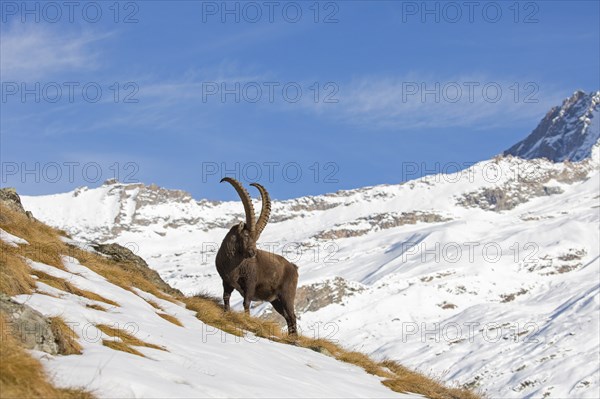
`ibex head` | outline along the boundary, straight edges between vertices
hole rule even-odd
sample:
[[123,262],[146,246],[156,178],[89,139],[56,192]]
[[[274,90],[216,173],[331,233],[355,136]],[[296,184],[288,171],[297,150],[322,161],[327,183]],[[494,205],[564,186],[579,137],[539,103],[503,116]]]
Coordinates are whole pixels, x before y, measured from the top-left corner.
[[255,256],[257,251],[256,243],[262,232],[266,226],[270,215],[271,207],[271,203],[268,193],[264,187],[257,183],[250,184],[257,188],[261,194],[262,202],[262,207],[259,219],[256,221],[254,209],[250,196],[246,189],[236,180],[232,178],[226,177],[220,181],[230,183],[235,189],[240,197],[244,207],[246,218],[246,222],[241,222],[231,228],[225,239],[226,243],[230,249],[236,253],[240,254],[245,258],[251,258]]

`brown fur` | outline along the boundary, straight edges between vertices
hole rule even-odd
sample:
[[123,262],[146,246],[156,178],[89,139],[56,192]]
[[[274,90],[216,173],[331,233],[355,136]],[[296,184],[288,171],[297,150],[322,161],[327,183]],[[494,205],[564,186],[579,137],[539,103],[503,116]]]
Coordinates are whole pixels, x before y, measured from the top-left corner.
[[[298,278],[298,267],[281,256],[265,251],[256,249],[257,236],[254,227],[242,222],[230,229],[223,241],[216,257],[216,267],[223,281],[224,294],[223,292],[224,311],[229,311],[230,296],[235,288],[244,298],[244,310],[248,314],[251,301],[267,301],[271,303],[275,310],[285,318],[288,326],[288,334],[296,335],[296,317],[294,309],[294,303]],[[249,198],[242,197],[242,201],[249,201]],[[244,206],[252,211],[252,207]],[[269,199],[263,197],[263,202]],[[246,220],[252,220],[249,216]]]

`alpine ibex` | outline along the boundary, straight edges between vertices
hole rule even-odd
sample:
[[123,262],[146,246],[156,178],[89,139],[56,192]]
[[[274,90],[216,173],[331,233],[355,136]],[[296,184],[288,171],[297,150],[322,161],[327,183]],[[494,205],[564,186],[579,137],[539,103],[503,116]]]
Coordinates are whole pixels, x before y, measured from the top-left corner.
[[297,266],[288,261],[283,257],[273,253],[257,249],[256,243],[262,232],[267,225],[271,210],[271,204],[268,192],[263,186],[257,183],[250,184],[260,191],[262,202],[262,209],[257,222],[254,209],[250,195],[240,182],[232,178],[226,177],[220,181],[230,183],[236,190],[242,201],[245,211],[246,221],[233,226],[224,238],[216,257],[216,268],[223,281],[223,292],[224,310],[228,312],[231,293],[235,288],[243,297],[244,312],[249,313],[250,303],[254,300],[269,301],[277,312],[283,316],[287,323],[289,334],[296,335],[296,317],[294,309],[294,303],[298,277]]

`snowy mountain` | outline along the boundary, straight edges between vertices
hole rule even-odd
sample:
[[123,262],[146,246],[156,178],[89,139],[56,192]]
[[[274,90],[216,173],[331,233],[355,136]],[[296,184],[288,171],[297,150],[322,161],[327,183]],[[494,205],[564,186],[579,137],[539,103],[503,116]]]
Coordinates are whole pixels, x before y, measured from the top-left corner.
[[[384,185],[274,202],[271,221],[263,233],[259,247],[282,254],[301,267],[297,306],[300,315],[299,326],[304,335],[333,339],[350,348],[366,352],[379,359],[388,358],[468,387],[479,387],[494,397],[596,397],[600,384],[600,283],[600,144],[593,145],[587,157],[581,143],[558,147],[562,156],[582,161],[558,163],[533,155],[559,134],[567,138],[581,133],[586,147],[598,130],[597,98],[588,122],[579,118],[581,109],[591,110],[585,96],[576,93],[551,119],[546,135],[538,134],[536,144],[522,145],[517,158],[509,155],[482,162],[458,173],[433,175],[396,185]],[[215,252],[230,225],[244,218],[241,202],[196,201],[187,193],[138,184],[123,184],[112,181],[94,189],[82,188],[63,194],[23,198],[23,204],[38,219],[65,230],[78,239],[120,243],[144,258],[169,284],[187,294],[204,291],[220,296],[222,283],[214,267]],[[270,318],[270,305],[257,305],[252,313]]]
[[579,161],[590,156],[592,147],[600,138],[600,91],[587,94],[582,91],[576,91],[570,98],[566,99],[560,107],[553,107],[528,137],[505,151],[503,155],[512,155],[527,159],[544,158],[557,162],[568,160],[573,161]]

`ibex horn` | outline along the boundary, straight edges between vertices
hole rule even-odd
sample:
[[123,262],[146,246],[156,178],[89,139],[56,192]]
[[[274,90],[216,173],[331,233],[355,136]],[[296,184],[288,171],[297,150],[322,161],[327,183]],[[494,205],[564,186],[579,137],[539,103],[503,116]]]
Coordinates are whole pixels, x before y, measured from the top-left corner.
[[244,207],[246,218],[246,224],[250,230],[253,235],[255,231],[256,221],[255,214],[251,198],[248,192],[242,185],[239,181],[229,177],[223,177],[220,182],[228,182],[234,187],[241,199]]
[[251,183],[251,187],[252,186],[256,187],[259,191],[261,195],[262,203],[262,207],[261,212],[259,218],[257,222],[255,236],[257,240],[258,238],[266,226],[268,222],[270,216],[271,210],[271,201],[268,193],[266,189],[261,185],[257,183]]

